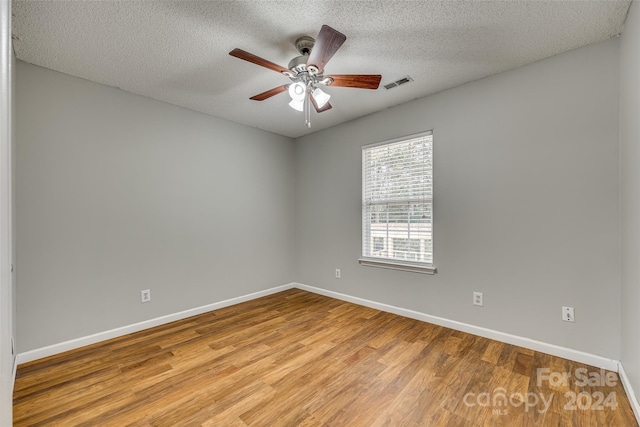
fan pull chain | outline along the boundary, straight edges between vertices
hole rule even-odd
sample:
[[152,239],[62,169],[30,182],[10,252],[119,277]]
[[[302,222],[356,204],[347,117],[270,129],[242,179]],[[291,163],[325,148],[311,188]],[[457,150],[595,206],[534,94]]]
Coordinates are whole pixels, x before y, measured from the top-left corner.
[[311,105],[310,104],[311,94],[307,88],[307,96],[305,97],[304,108],[305,121],[305,125],[307,128],[311,128],[311,113],[310,109]]

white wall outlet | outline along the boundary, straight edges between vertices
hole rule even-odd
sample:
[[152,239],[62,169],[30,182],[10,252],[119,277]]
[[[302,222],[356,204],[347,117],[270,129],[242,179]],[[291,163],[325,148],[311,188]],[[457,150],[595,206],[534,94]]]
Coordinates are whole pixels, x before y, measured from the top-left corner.
[[567,307],[563,306],[562,309],[562,320],[568,322],[575,322],[575,317],[574,308],[572,307]]
[[479,292],[473,292],[473,305],[479,306],[483,306],[483,293]]
[[339,269],[335,269],[335,275],[336,279],[340,279],[341,277],[341,270]]
[[150,289],[145,289],[147,290],[141,290],[141,302],[143,303],[151,301],[151,293]]

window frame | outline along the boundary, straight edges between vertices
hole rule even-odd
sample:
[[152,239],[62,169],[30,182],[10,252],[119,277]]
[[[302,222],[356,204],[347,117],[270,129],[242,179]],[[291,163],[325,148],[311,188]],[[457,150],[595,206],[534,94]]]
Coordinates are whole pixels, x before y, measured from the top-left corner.
[[[361,174],[362,178],[361,187],[361,201],[362,205],[361,222],[361,256],[359,259],[359,263],[364,266],[368,266],[428,274],[433,274],[437,273],[437,269],[435,265],[434,250],[434,188],[432,188],[430,199],[431,205],[431,262],[425,261],[415,261],[395,259],[391,258],[391,250],[390,243],[385,241],[385,251],[387,251],[387,257],[377,257],[365,256],[365,244],[373,244],[375,236],[371,236],[371,228],[366,229],[367,225],[365,218],[366,210],[365,206],[367,202],[365,199],[366,171],[365,155],[368,149],[402,142],[417,138],[426,137],[431,136],[431,156],[432,160],[431,171],[431,182],[433,186],[434,179],[434,156],[433,133],[432,129],[427,131],[365,145],[362,146]],[[365,233],[369,233],[369,241],[365,241]],[[408,198],[406,203],[410,203],[410,198]]]

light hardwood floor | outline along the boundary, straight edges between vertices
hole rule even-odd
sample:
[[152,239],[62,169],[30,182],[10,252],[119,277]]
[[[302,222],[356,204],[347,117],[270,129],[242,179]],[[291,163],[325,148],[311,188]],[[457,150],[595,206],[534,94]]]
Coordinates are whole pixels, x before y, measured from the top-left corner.
[[[279,293],[19,366],[14,396],[14,426],[343,426],[638,426],[616,373],[604,379],[598,369],[537,352],[295,289]],[[579,386],[583,374],[592,378],[590,384]],[[572,373],[565,385],[559,375]],[[616,385],[601,385],[605,380]],[[548,369],[540,376],[538,369]]]

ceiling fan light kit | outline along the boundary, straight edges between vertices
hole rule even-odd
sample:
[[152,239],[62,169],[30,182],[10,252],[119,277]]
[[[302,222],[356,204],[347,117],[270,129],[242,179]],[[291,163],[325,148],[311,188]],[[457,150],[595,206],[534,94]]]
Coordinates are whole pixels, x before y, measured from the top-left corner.
[[316,40],[308,36],[299,37],[294,44],[300,55],[289,61],[288,69],[240,49],[233,49],[229,54],[233,56],[280,73],[288,77],[293,83],[274,88],[249,98],[258,101],[262,101],[283,92],[287,91],[291,99],[289,106],[298,111],[304,112],[306,127],[311,128],[310,109],[312,103],[318,114],[332,108],[329,100],[331,96],[322,90],[319,86],[332,86],[371,89],[377,89],[381,79],[381,75],[358,75],[354,74],[332,75],[324,76],[324,67],[346,40],[346,36],[327,25],[323,25]]

